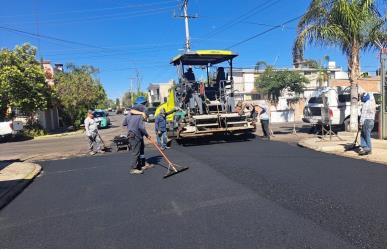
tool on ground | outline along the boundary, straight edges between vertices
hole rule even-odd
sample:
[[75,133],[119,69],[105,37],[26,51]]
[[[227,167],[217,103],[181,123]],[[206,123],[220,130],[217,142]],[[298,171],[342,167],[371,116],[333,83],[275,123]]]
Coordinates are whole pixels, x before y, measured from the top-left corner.
[[97,134],[103,146],[103,150],[107,150],[111,148],[109,147],[107,147],[104,142],[100,134],[99,133],[98,131]]
[[180,166],[171,162],[164,152],[161,149],[156,142],[151,139],[148,139],[157,149],[163,157],[167,162],[168,164],[168,170],[166,174],[165,174],[163,178],[166,178],[179,173],[188,169],[189,167]]
[[357,143],[359,135],[360,129],[358,129],[355,139],[355,140],[352,144],[345,148],[345,151],[349,151],[357,149],[361,146],[359,145],[357,145]]

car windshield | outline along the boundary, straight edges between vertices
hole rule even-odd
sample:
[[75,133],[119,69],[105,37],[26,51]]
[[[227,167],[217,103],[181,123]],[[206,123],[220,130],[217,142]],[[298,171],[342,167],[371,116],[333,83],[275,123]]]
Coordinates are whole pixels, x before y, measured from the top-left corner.
[[94,114],[94,117],[98,118],[99,117],[105,117],[105,113],[103,112],[94,112],[93,116]]

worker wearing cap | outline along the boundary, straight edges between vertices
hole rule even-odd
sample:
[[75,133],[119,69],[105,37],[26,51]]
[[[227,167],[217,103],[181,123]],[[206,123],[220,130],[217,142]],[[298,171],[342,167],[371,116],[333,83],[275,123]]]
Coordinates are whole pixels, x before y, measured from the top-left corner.
[[145,107],[146,101],[145,97],[140,96],[136,99],[135,104],[132,108],[133,110],[139,112],[140,114],[133,114],[131,111],[124,120],[122,125],[127,127],[128,133],[129,143],[131,147],[131,152],[132,156],[131,161],[131,167],[130,174],[142,174],[144,169],[149,166],[146,162],[144,152],[145,147],[143,138],[144,136],[150,139],[150,137],[145,128],[142,113],[144,113],[146,108]]
[[94,155],[97,153],[104,153],[104,152],[101,148],[101,141],[100,137],[98,133],[98,124],[94,119],[93,111],[89,110],[86,118],[84,121],[85,129],[85,133],[88,139],[89,147],[89,151],[90,155]]
[[178,110],[180,110],[180,108],[175,107],[174,109],[168,112],[163,108],[161,108],[159,114],[156,118],[155,121],[155,132],[157,136],[157,142],[161,149],[162,150],[168,149],[171,148],[167,146],[167,116],[177,111]]
[[361,139],[359,155],[365,155],[370,154],[372,153],[371,134],[372,131],[374,126],[374,122],[376,111],[376,106],[374,97],[372,93],[363,93],[361,96],[362,107],[360,121],[359,129],[361,130]]

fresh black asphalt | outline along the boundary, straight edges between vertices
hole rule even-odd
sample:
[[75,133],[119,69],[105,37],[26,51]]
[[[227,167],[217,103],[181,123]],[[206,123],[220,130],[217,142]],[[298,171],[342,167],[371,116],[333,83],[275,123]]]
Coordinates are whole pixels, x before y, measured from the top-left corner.
[[[0,248],[30,249],[39,248],[177,248],[353,248],[387,248],[387,166],[310,151],[290,144],[253,139],[249,141],[238,141],[208,144],[195,143],[184,146],[176,146],[167,153],[179,165],[190,166],[189,170],[166,179],[161,179],[166,170],[160,165],[137,176],[129,175],[128,163],[129,157],[126,152],[56,161],[42,162],[44,172],[22,193],[0,212]],[[155,150],[148,148],[147,155],[154,162],[164,163]]]

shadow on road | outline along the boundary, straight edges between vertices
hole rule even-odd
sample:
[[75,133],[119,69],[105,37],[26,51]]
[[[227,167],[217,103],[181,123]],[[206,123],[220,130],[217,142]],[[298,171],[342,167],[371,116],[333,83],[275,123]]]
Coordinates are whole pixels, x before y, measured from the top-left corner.
[[153,165],[157,165],[167,169],[168,168],[165,164],[166,162],[164,161],[162,156],[158,155],[159,156],[154,156],[147,159],[147,162]]
[[256,135],[252,133],[248,133],[250,134],[230,135],[217,135],[204,137],[190,138],[186,138],[179,141],[178,142],[174,141],[178,147],[178,143],[179,144],[186,147],[191,146],[212,145],[224,143],[234,143],[241,142],[250,141],[256,138]]
[[0,136],[0,144],[3,143],[10,143],[19,142],[28,141],[33,139],[33,137],[26,136],[20,135],[18,135],[14,137],[5,137],[1,138]]

